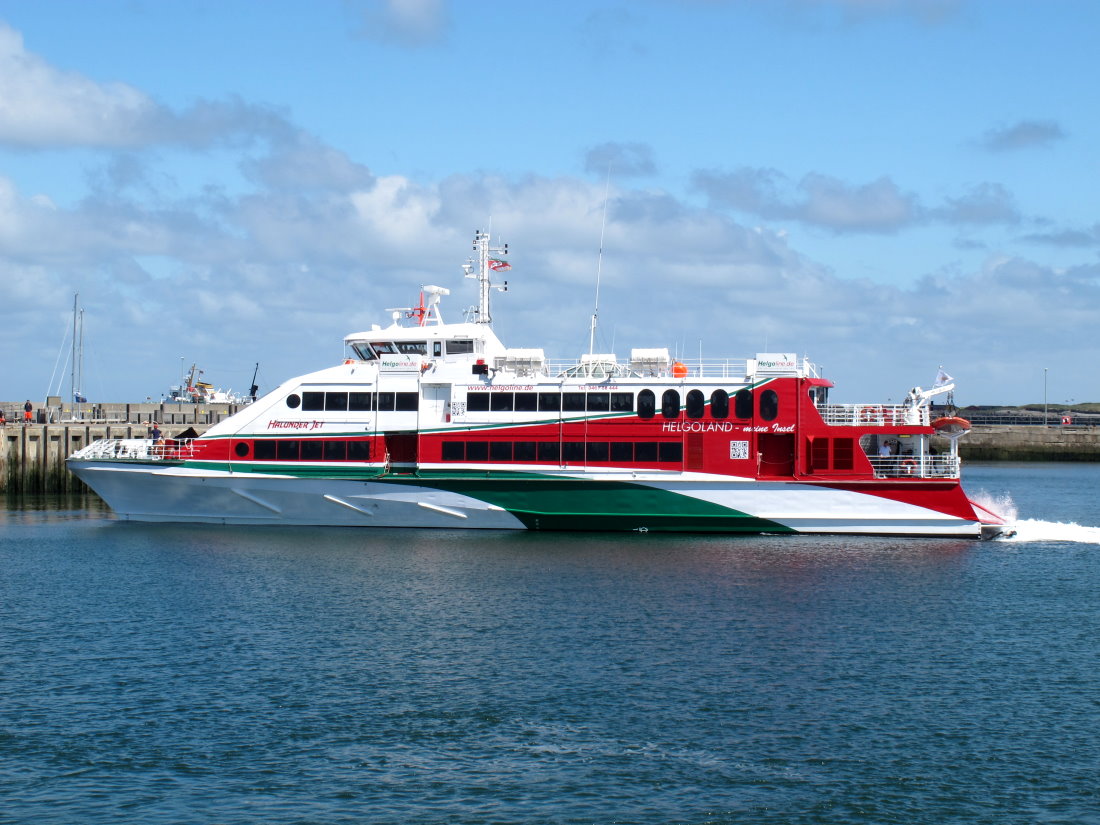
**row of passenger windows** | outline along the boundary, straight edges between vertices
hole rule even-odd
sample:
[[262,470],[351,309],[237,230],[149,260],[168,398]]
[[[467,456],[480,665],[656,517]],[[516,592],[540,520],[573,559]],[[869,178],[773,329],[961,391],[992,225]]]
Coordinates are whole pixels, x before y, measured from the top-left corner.
[[[629,392],[493,392],[471,392],[467,397],[467,411],[474,412],[597,412],[627,413],[635,411],[635,396]],[[419,403],[419,394],[415,392],[333,392],[307,391],[289,395],[286,400],[287,407],[307,411],[417,411]],[[661,395],[660,412],[664,419],[678,419],[682,409],[689,419],[703,419],[708,406],[708,399],[701,390],[689,390],[682,408],[679,390],[667,389]],[[729,418],[731,413],[731,397],[725,390],[716,389],[709,396],[710,418],[721,420]],[[752,390],[742,389],[733,395],[733,418],[747,420],[753,418],[754,396]],[[766,421],[774,420],[779,413],[778,395],[771,389],[759,393],[759,417]],[[657,414],[657,400],[653,390],[645,389],[637,394],[637,415],[643,419],[651,419]]]
[[[361,360],[372,360],[383,355],[398,353],[408,355],[427,355],[427,341],[390,342],[380,341],[368,343],[358,342],[351,344],[351,348]],[[432,341],[432,354],[436,357],[442,356],[444,344],[448,355],[461,354],[468,354],[474,352],[474,343],[472,339],[458,339],[460,340]]]
[[545,462],[561,463],[602,462],[630,463],[681,462],[684,455],[682,442],[595,442],[475,441],[443,441],[442,446],[442,461]]
[[290,394],[285,402],[290,409],[300,408],[304,411],[418,411],[419,397],[418,392],[333,392],[307,391],[300,394]]
[[266,439],[256,441],[252,444],[241,440],[234,445],[234,452],[240,458],[248,458],[251,452],[253,460],[303,461],[370,461],[370,445],[369,441],[327,440]]

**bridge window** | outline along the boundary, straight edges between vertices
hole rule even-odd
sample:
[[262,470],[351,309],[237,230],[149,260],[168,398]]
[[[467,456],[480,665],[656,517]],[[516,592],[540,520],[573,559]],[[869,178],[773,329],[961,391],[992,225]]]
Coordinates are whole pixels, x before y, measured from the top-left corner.
[[427,355],[426,341],[416,341],[414,342],[397,342],[397,347],[399,353],[406,354],[414,354]]
[[462,340],[451,340],[446,342],[447,355],[472,353],[474,351],[473,340],[464,339]]

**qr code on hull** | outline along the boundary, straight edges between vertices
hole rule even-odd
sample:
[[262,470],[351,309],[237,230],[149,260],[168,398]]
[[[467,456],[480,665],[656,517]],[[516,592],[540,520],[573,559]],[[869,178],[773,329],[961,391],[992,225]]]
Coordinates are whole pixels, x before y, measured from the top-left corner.
[[748,441],[730,441],[730,460],[741,459],[745,459],[749,458]]

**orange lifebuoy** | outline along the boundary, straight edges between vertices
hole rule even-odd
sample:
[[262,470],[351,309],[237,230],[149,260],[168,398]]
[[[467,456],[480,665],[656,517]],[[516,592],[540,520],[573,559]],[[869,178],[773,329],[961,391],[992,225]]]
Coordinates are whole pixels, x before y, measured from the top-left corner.
[[915,459],[904,459],[900,465],[906,475],[914,475],[918,464]]

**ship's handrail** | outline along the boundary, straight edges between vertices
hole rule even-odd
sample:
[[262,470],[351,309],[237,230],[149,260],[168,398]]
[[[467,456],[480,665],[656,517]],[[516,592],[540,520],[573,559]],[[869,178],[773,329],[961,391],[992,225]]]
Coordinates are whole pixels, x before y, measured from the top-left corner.
[[183,460],[193,457],[193,439],[163,439],[157,442],[151,439],[112,439],[97,440],[71,455],[70,458],[81,460]]
[[826,424],[834,426],[928,426],[930,422],[928,407],[915,407],[903,405],[861,404],[828,404],[818,406],[818,410]]
[[961,463],[957,455],[946,454],[942,455],[870,457],[876,478],[956,478],[960,476]]
[[[806,359],[799,359],[796,370],[781,373],[759,372],[754,376],[749,373],[749,361],[745,359],[698,359],[683,358],[671,360],[667,364],[635,363],[628,359],[615,362],[618,369],[634,378],[653,378],[686,380],[699,379],[710,380],[721,379],[741,383],[749,380],[792,375],[815,377],[820,377],[818,368]],[[548,361],[541,370],[531,370],[522,374],[544,377],[581,376],[572,374],[584,371],[577,368],[583,365],[578,361]],[[592,369],[593,365],[588,363],[587,368]],[[601,375],[594,380],[606,377]]]

